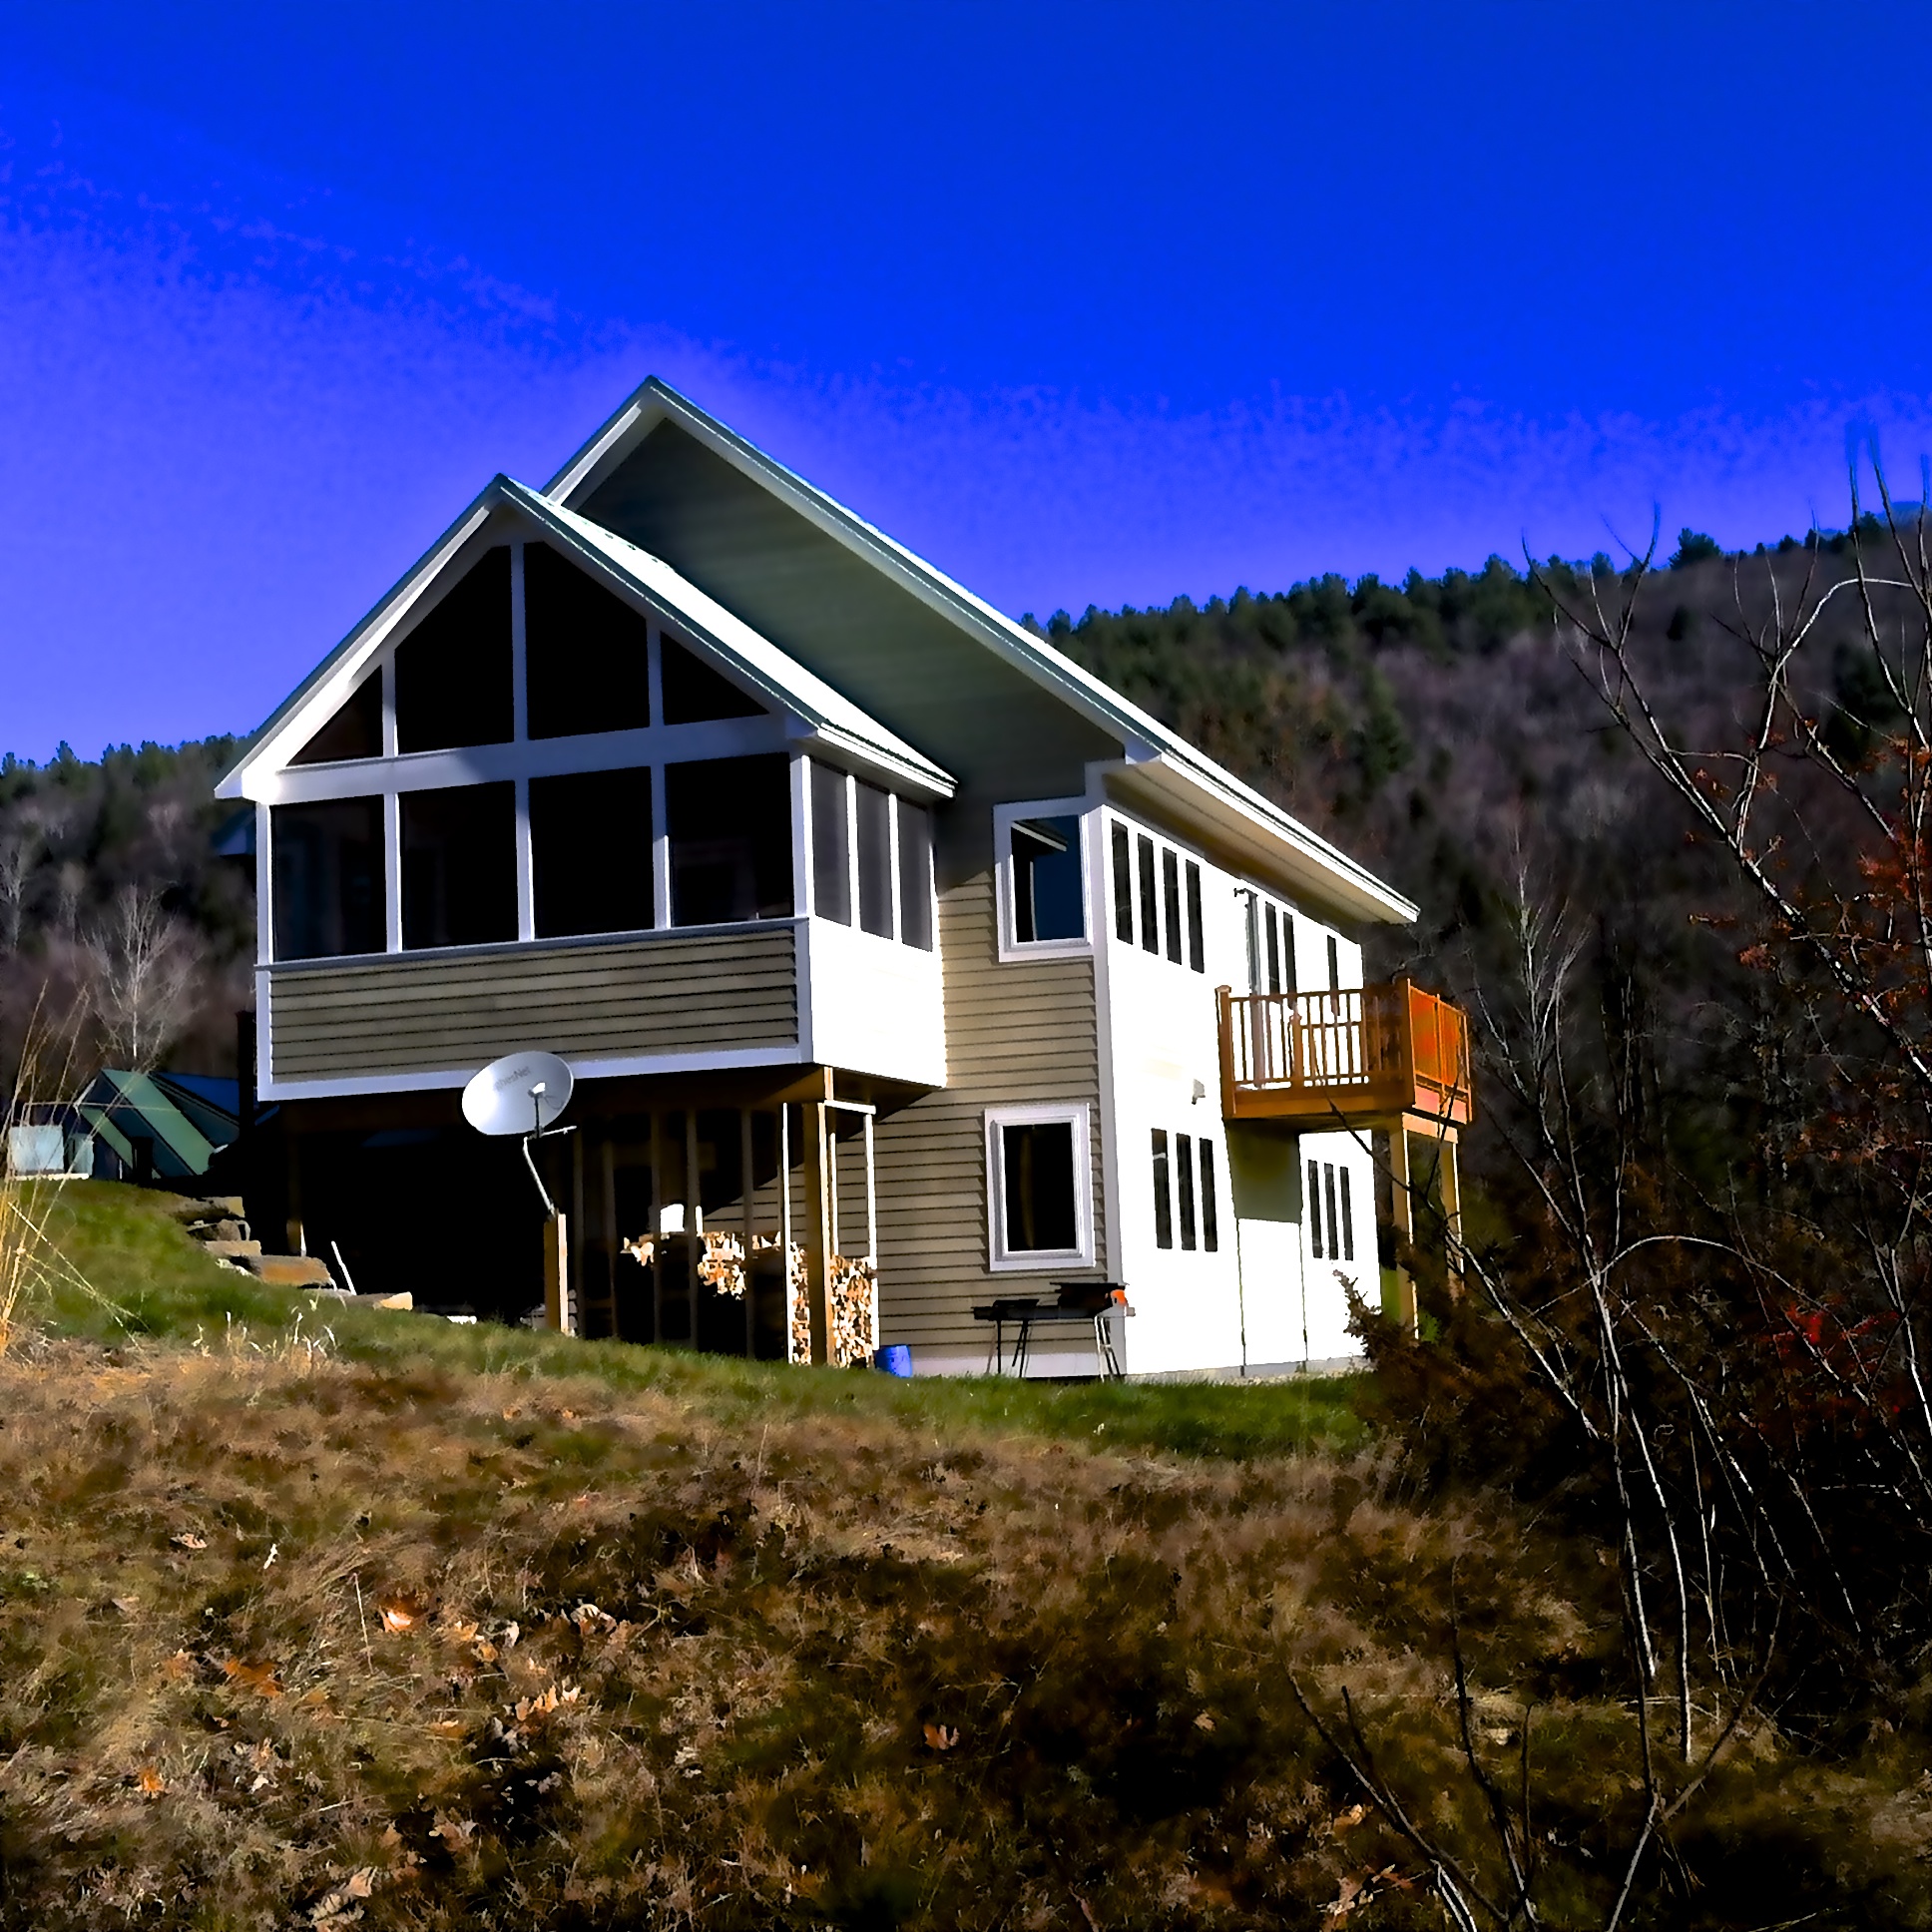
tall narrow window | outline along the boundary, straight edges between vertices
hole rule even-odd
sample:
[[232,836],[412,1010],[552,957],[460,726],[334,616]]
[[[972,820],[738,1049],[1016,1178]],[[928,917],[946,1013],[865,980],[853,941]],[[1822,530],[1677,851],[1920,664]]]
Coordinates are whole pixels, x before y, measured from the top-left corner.
[[1307,1196],[1311,1255],[1317,1259],[1323,1258],[1323,1233],[1320,1189],[1320,1164],[1312,1159],[1307,1162],[1308,1187]]
[[1349,1170],[1342,1168],[1338,1176],[1342,1258],[1353,1261],[1354,1257],[1354,1241]]
[[507,545],[491,549],[426,613],[397,647],[394,658],[397,743],[401,753],[510,741],[513,731],[510,551]]
[[1117,939],[1132,945],[1135,934],[1134,922],[1133,885],[1130,835],[1126,826],[1116,820],[1112,827],[1112,849],[1113,891]]
[[1168,1132],[1156,1129],[1152,1133],[1153,1188],[1157,1246],[1170,1249],[1174,1243],[1169,1142]]
[[1267,990],[1270,994],[1279,993],[1282,989],[1281,982],[1279,933],[1275,909],[1270,905],[1265,908],[1264,920],[1265,924]]
[[1079,940],[1086,935],[1080,820],[1074,816],[1060,816],[1015,821],[1011,828],[1011,871],[1013,902],[1013,935],[1016,943]]
[[1295,953],[1295,938],[1293,918],[1284,912],[1280,915],[1282,990],[1290,995],[1296,994],[1298,987]]
[[535,930],[538,937],[560,937],[647,929],[654,923],[651,773],[647,767],[535,777],[529,783],[529,811],[533,861]]
[[1192,1137],[1180,1133],[1175,1139],[1175,1178],[1178,1184],[1178,1197],[1181,1242],[1183,1249],[1193,1250],[1197,1244],[1197,1219]]
[[1329,936],[1326,943],[1328,969],[1330,990],[1336,992],[1341,991],[1341,984],[1337,941],[1335,937]]
[[288,761],[296,765],[379,757],[382,753],[382,679],[380,669],[370,671],[338,709]]
[[930,952],[933,942],[932,822],[929,808],[900,797],[897,801],[899,853],[900,942]]
[[1201,866],[1191,859],[1186,865],[1189,965],[1195,973],[1205,973],[1205,941],[1203,915],[1203,892]]
[[648,625],[645,617],[546,544],[530,541],[524,548],[526,679],[529,736],[542,738],[649,726],[651,720],[648,681]]
[[1328,1258],[1339,1258],[1339,1225],[1337,1211],[1335,1168],[1332,1164],[1324,1164],[1325,1200]]
[[270,807],[273,949],[277,961],[379,952],[385,949],[385,874],[382,800],[375,796],[301,804],[280,804]]
[[402,944],[407,949],[512,941],[517,938],[515,785],[507,782],[408,792],[400,797],[402,844],[401,888]]
[[1203,1248],[1209,1252],[1217,1251],[1218,1240],[1216,1176],[1213,1144],[1204,1136],[1199,1142]]
[[863,931],[890,939],[893,919],[890,838],[891,794],[871,784],[859,782],[855,786],[859,921]]
[[665,724],[673,724],[761,715],[765,708],[692,651],[666,635],[661,640],[661,683]]
[[1162,854],[1163,868],[1163,894],[1168,958],[1176,964],[1183,960],[1184,935],[1182,917],[1179,857],[1173,849],[1164,849]]
[[1260,905],[1258,895],[1250,889],[1247,893],[1245,929],[1247,961],[1248,985],[1250,992],[1258,993],[1265,990],[1261,976],[1260,933]]
[[851,924],[851,897],[847,807],[848,779],[844,772],[814,760],[809,765],[811,793],[813,885],[813,910],[819,917],[842,924]]
[[673,923],[681,926],[788,916],[792,912],[789,762],[782,753],[673,764],[666,768],[667,833],[670,847]]
[[1156,877],[1156,852],[1154,841],[1145,834],[1138,837],[1138,866],[1140,893],[1141,939],[1143,949],[1151,953],[1158,953],[1160,948]]

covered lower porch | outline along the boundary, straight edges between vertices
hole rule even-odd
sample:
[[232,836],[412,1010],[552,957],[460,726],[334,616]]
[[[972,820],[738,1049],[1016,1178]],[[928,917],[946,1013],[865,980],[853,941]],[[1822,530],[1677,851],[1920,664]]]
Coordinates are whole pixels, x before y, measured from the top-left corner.
[[702,1075],[581,1081],[559,1128],[532,1148],[543,1190],[534,1185],[516,1141],[486,1141],[461,1122],[456,1092],[400,1094],[287,1104],[256,1151],[245,1187],[257,1230],[283,1229],[287,1251],[320,1256],[343,1285],[363,1294],[409,1292],[419,1309],[547,1325],[578,1336],[674,1345],[761,1360],[841,1363],[867,1360],[877,1345],[879,1246],[874,1121],[922,1092],[796,1066]]

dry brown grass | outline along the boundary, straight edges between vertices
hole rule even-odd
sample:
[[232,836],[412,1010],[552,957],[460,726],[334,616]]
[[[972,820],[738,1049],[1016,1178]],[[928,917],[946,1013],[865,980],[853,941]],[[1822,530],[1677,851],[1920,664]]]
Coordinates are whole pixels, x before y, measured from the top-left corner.
[[[690,1400],[592,1383],[349,1364],[297,1342],[258,1352],[242,1338],[216,1352],[31,1343],[0,1362],[0,1915],[8,1925],[729,1926],[812,1924],[1051,1927],[1440,1922],[1405,1849],[1359,1808],[1288,1693],[1290,1668],[1322,1698],[1349,1685],[1394,1778],[1453,1840],[1481,1844],[1456,1773],[1440,1638],[1452,1590],[1499,1755],[1536,1696],[1540,1822],[1583,1907],[1629,1794],[1608,1576],[1496,1514],[1407,1510],[1370,1457],[1194,1464],[820,1414],[723,1428]],[[1749,1742],[1687,1838],[1713,1833],[1725,1903],[1856,1896],[1865,1917],[1922,1918],[1927,1802],[1879,1768],[1807,1772],[1766,1728]]]

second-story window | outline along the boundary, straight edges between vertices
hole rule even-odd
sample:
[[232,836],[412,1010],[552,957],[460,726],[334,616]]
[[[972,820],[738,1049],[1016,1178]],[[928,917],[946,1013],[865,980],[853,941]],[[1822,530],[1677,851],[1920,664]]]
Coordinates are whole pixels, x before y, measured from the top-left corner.
[[540,939],[648,929],[654,924],[652,855],[653,833],[651,772],[647,767],[535,777],[529,783],[529,816],[533,868],[535,933]]
[[921,950],[933,950],[933,845],[931,812],[928,807],[902,797],[896,799],[901,942]]
[[300,804],[276,804],[269,809],[273,953],[278,961],[380,952],[385,948],[385,878],[382,799],[361,797]]
[[367,674],[353,692],[289,761],[291,766],[379,757],[383,750],[382,678],[379,669]]
[[1143,950],[1200,973],[1207,971],[1202,864],[1145,832],[1134,832],[1118,819],[1112,825],[1111,846],[1116,937],[1125,944],[1139,943]]
[[513,941],[517,938],[515,785],[507,782],[406,792],[400,798],[402,846],[401,887],[402,944],[407,949]]
[[857,873],[860,929],[885,939],[893,937],[893,902],[891,868],[891,797],[887,791],[863,781],[855,781]]
[[524,583],[528,732],[533,739],[643,727],[652,723],[648,682],[648,623],[645,617],[544,543],[530,541],[524,548]]
[[403,753],[511,741],[513,729],[510,549],[503,545],[491,549],[428,611],[396,648],[394,662],[397,745]]
[[1079,940],[1085,938],[1085,912],[1079,819],[1071,815],[1017,819],[1009,826],[1014,938],[1015,944]]
[[791,820],[788,760],[781,753],[671,764],[665,769],[667,828],[670,851],[673,924],[687,926],[788,916],[792,913]]

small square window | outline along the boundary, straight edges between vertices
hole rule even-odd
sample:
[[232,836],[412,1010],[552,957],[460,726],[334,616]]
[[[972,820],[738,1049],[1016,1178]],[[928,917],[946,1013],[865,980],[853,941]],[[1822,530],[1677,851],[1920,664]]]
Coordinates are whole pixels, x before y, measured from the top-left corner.
[[1094,1265],[1089,1180],[1090,1146],[1089,1110],[1084,1103],[1010,1108],[986,1115],[988,1178],[989,1267],[994,1270],[1037,1270]]

